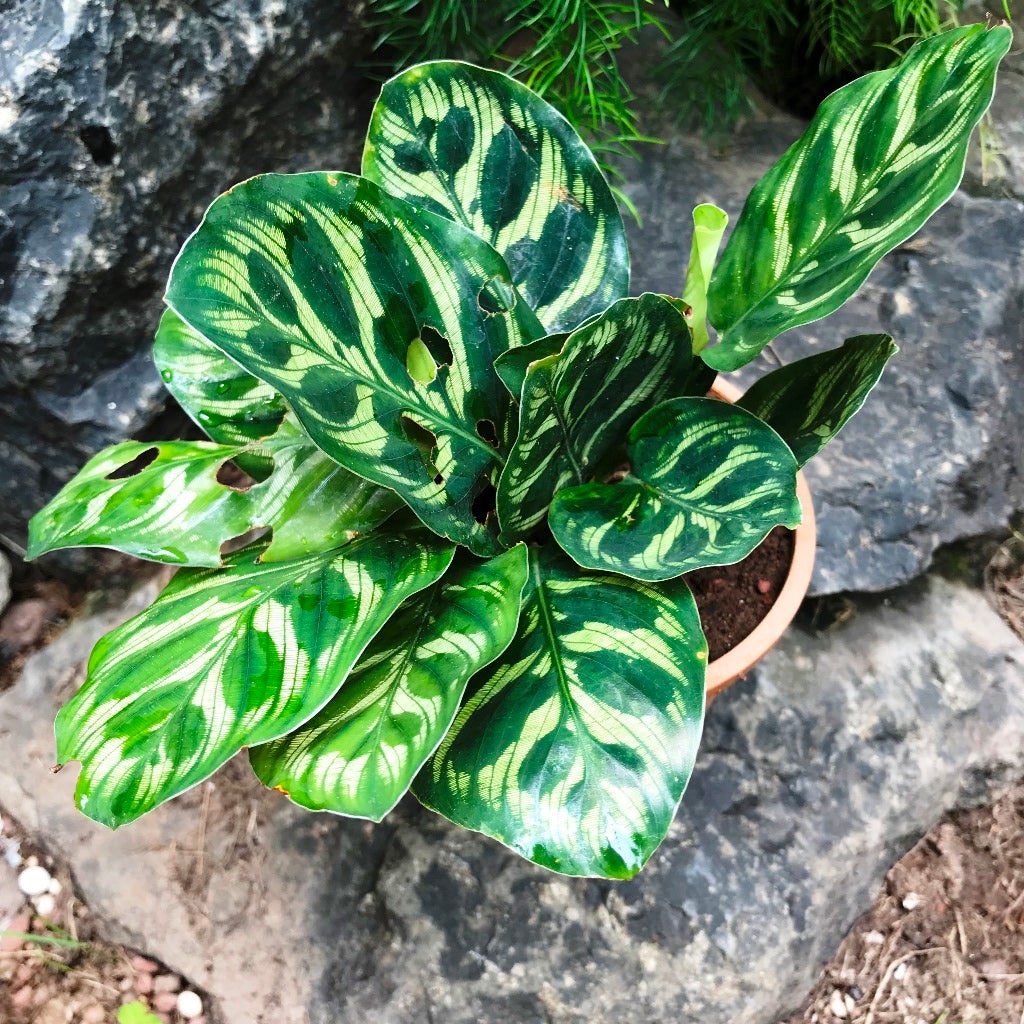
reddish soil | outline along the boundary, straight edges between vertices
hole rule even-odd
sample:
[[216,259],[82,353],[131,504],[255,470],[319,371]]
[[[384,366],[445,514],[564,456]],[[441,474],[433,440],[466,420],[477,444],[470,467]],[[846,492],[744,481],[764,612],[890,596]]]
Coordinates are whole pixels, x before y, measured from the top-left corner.
[[755,550],[743,560],[732,565],[702,569],[686,574],[685,578],[697,602],[703,630],[708,641],[710,661],[720,657],[747,637],[765,617],[778,597],[791,565],[794,547],[793,531],[777,526]]

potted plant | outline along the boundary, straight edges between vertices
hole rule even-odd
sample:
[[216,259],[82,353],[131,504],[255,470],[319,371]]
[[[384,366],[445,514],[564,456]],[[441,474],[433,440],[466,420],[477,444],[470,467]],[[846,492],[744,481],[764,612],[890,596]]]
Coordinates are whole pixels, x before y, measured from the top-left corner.
[[856,412],[896,347],[887,335],[861,336],[765,375],[733,404],[707,396],[718,372],[740,368],[781,332],[831,313],[857,289],[879,258],[914,232],[959,184],[970,131],[987,108],[1010,31],[970,26],[917,44],[898,68],[856,80],[827,99],[806,132],[755,187],[717,264],[726,215],[700,206],[683,295],[628,297],[628,258],[621,216],[589,151],[564,119],[525,87],[500,74],[452,61],[418,65],[386,83],[372,116],[360,176],[332,172],[255,176],[216,199],[172,267],[155,358],[168,388],[211,440],[120,444],[98,455],[32,520],[30,556],[70,545],[100,545],[183,566],[154,605],[98,642],[85,684],[57,717],[58,760],[82,762],[75,795],[82,812],[115,828],[195,785],[244,747],[258,776],[303,806],[378,820],[410,789],[425,805],[555,871],[622,879],[640,870],[666,833],[693,766],[704,716],[707,646],[685,572],[741,561],[775,528],[799,524],[798,471]]

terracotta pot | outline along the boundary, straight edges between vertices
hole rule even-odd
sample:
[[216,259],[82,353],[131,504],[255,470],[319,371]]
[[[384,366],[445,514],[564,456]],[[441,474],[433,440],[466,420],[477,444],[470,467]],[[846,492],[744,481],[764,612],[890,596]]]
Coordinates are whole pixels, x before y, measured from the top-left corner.
[[[708,702],[732,683],[746,675],[755,664],[776,644],[795,616],[809,587],[812,575],[816,545],[816,527],[811,493],[802,470],[797,477],[797,493],[802,512],[802,522],[794,531],[794,551],[788,575],[776,601],[766,616],[747,637],[721,657],[711,662],[707,669],[706,698]],[[710,390],[713,396],[729,402],[737,402],[743,391],[726,381],[717,381]]]

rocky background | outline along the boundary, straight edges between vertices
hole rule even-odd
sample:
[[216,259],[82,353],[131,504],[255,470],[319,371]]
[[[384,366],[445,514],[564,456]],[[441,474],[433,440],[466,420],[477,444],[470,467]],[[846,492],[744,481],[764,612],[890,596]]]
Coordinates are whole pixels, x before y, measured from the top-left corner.
[[[0,805],[73,869],[74,881],[112,939],[147,951],[209,993],[211,1020],[232,1024],[473,1022],[769,1024],[794,1007],[893,861],[947,810],[975,803],[1024,773],[1024,649],[969,580],[943,578],[930,567],[940,546],[1002,529],[1024,502],[1024,63],[1019,53],[1002,74],[994,124],[999,152],[983,169],[976,153],[962,191],[922,232],[887,259],[844,312],[777,342],[784,360],[880,328],[892,332],[903,348],[861,415],[810,469],[819,515],[817,594],[848,594],[822,619],[812,607],[765,663],[711,706],[699,767],[670,836],[647,870],[629,884],[560,879],[405,802],[381,827],[300,812],[256,786],[241,763],[127,829],[112,834],[74,813],[72,770],[52,777],[52,712],[78,685],[95,638],[153,598],[154,588],[96,595],[58,641],[33,657],[0,701]],[[95,449],[131,434],[163,434],[171,424],[147,353],[170,260],[206,204],[225,186],[255,171],[355,166],[371,93],[357,65],[366,48],[356,6],[321,0],[241,0],[199,3],[26,0],[4,10],[0,71],[0,542],[16,553],[28,518]],[[718,152],[663,122],[667,143],[625,170],[644,225],[633,229],[634,290],[678,290],[687,255],[691,206],[712,199],[736,217],[749,186],[802,130],[798,122],[766,106]],[[0,608],[9,575],[0,557]]]

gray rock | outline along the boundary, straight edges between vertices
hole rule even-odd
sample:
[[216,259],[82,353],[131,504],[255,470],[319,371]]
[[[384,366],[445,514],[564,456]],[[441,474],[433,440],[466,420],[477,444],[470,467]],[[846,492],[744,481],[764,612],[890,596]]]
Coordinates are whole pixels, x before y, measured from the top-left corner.
[[12,573],[10,561],[4,553],[0,550],[0,615],[4,612],[11,599],[11,575]]
[[[915,237],[884,260],[855,298],[833,316],[783,336],[773,346],[784,362],[839,345],[847,336],[884,331],[892,334],[902,349],[856,419],[807,467],[819,517],[819,550],[812,593],[823,594],[846,590],[883,590],[908,581],[925,570],[939,544],[1004,528],[1013,513],[1024,506],[1024,393],[1018,385],[1024,374],[1024,203],[1010,199],[973,198],[960,192]],[[629,170],[629,193],[645,221],[632,232],[633,290],[678,291],[689,251],[690,211],[698,202],[713,201],[737,218],[750,187],[800,133],[800,122],[769,112],[739,131],[729,152],[712,155],[698,140],[674,136],[666,147],[647,149],[645,160]],[[737,376],[745,384],[776,365],[764,356]]]
[[27,518],[98,449],[138,430],[161,408],[165,395],[147,352],[161,309],[160,298],[174,254],[212,199],[229,184],[262,170],[354,169],[371,97],[358,65],[366,48],[354,6],[323,0],[215,0],[203,4],[156,3],[136,5],[94,0],[65,4],[50,0],[27,0],[6,8],[0,60],[0,390],[0,530],[22,543]]
[[524,862],[488,839],[460,830],[405,800],[382,826],[298,811],[275,794],[261,793],[239,761],[202,786],[114,834],[75,813],[72,796],[74,766],[52,777],[51,714],[83,678],[81,665],[96,637],[153,595],[79,619],[53,646],[31,658],[17,687],[0,696],[0,803],[69,861],[85,898],[106,922],[108,936],[143,947],[211,992],[224,1024],[383,1022],[650,1024],[689,1019],[712,1024],[767,1024],[802,999],[818,966],[867,904],[888,866],[946,811],[976,802],[1024,770],[1024,648],[975,590],[930,577],[885,600],[868,597],[851,623],[824,636],[794,628],[757,671],[712,704],[697,770],[669,836],[646,870],[630,883],[564,879]]

